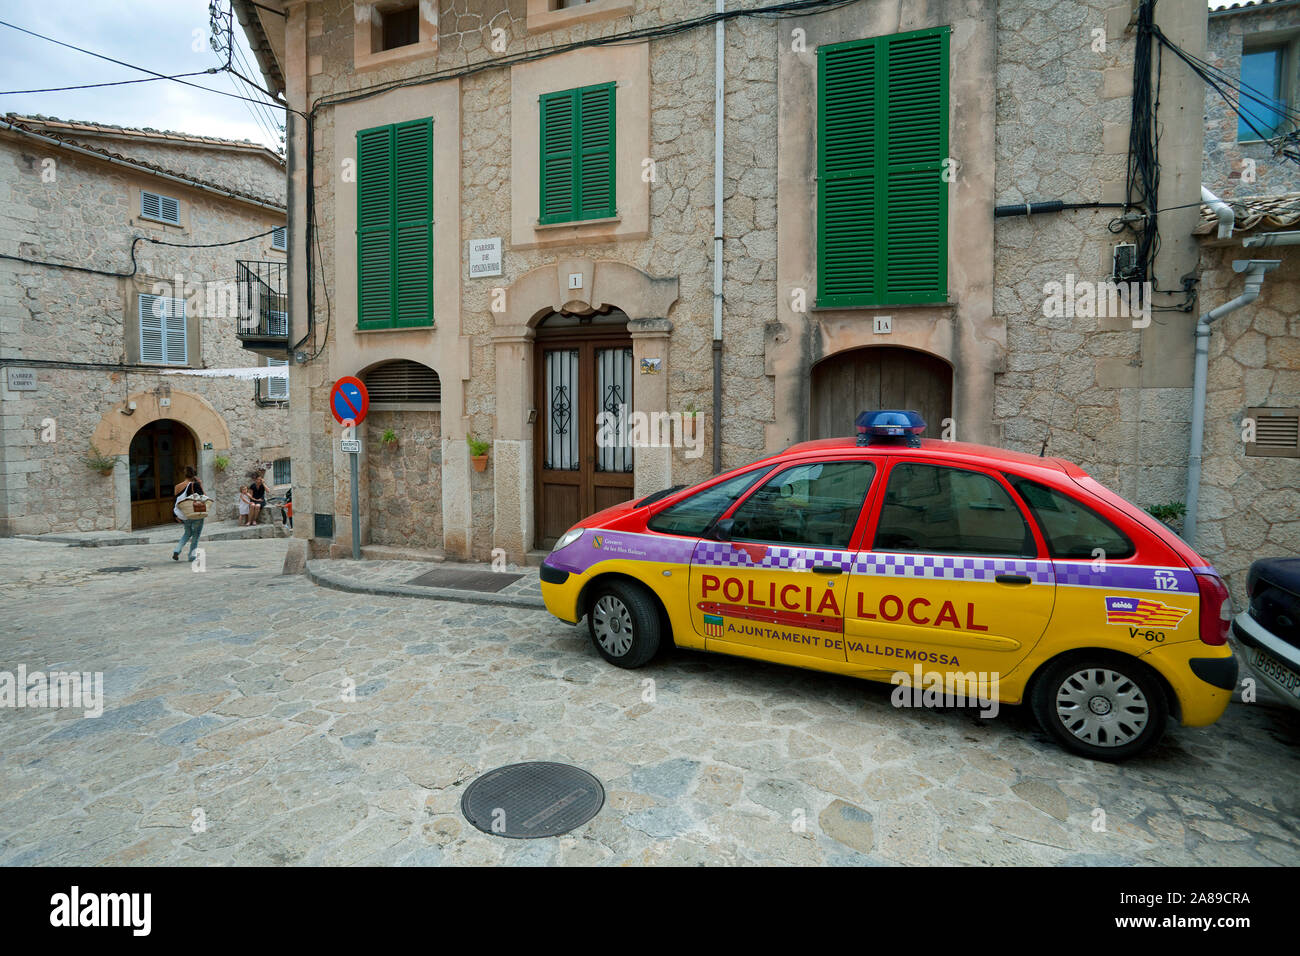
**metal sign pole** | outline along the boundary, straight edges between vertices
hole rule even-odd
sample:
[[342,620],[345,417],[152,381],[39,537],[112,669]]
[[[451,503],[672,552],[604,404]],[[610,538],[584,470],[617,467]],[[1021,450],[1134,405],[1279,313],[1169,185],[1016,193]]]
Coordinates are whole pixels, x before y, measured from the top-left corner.
[[358,453],[350,451],[350,484],[352,543],[352,554],[353,560],[360,560],[359,527],[358,478]]

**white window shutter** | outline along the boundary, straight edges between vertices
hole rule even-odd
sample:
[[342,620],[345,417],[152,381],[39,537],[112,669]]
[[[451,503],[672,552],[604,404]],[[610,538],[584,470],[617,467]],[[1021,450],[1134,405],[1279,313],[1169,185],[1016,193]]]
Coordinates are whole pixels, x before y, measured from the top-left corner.
[[166,323],[166,363],[170,365],[185,365],[188,361],[186,318],[185,300],[181,298],[169,298],[162,301],[167,304],[165,309]]
[[162,364],[164,360],[164,322],[159,305],[160,297],[152,295],[140,294],[138,299],[140,330],[140,358],[143,363],[152,364]]
[[179,201],[174,198],[155,193],[141,190],[141,213],[144,217],[179,225]]
[[[287,370],[284,376],[271,377],[267,379],[267,387],[266,394],[269,399],[287,400],[289,396],[289,386]],[[287,368],[289,364],[287,360],[268,359],[268,367],[275,368]]]
[[164,196],[160,196],[160,218],[167,222],[175,224],[179,224],[179,203],[176,199]]
[[272,248],[279,250],[287,250],[287,232],[286,227],[276,227],[272,233]]

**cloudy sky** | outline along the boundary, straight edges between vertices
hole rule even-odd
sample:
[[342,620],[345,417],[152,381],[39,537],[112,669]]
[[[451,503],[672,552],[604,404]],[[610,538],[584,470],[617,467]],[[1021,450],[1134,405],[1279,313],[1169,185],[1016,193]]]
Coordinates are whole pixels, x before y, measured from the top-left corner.
[[[252,141],[276,148],[284,111],[248,103],[163,80],[124,86],[62,92],[10,93],[14,91],[141,78],[146,74],[79,53],[0,24],[0,113],[42,114],[55,117],[170,130]],[[209,24],[208,0],[0,0],[0,21],[167,75],[204,70],[225,62],[208,44]],[[235,69],[264,85],[237,20],[233,23],[236,46]],[[234,76],[223,73],[188,79],[215,90],[252,95]]]

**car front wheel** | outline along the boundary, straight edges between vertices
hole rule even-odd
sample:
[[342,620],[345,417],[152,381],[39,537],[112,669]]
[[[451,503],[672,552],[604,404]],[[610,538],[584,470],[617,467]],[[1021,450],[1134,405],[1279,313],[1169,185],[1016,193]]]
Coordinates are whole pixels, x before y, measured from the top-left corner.
[[1111,761],[1125,759],[1147,750],[1157,742],[1163,733],[1169,708],[1162,686],[1154,674],[1138,661],[1110,655],[1082,655],[1063,659],[1051,665],[1036,682],[1032,700],[1033,711],[1041,726],[1069,751],[1091,758]]
[[590,635],[595,648],[605,660],[617,666],[631,669],[641,667],[652,659],[660,646],[661,636],[660,619],[653,601],[639,586],[620,582],[600,586],[590,603],[587,616]]

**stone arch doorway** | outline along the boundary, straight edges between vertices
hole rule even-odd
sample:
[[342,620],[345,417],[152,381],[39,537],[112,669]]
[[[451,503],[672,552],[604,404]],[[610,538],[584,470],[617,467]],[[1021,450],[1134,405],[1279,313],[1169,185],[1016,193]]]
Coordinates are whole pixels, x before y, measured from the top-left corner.
[[854,435],[853,425],[857,414],[863,410],[883,408],[913,409],[919,412],[927,423],[926,437],[939,437],[944,419],[952,417],[953,371],[950,365],[938,357],[913,349],[890,346],[877,346],[853,349],[835,354],[817,363],[812,370],[810,414],[810,436],[815,439]]
[[193,434],[183,423],[170,419],[158,419],[142,427],[132,436],[129,447],[128,465],[132,530],[173,523],[174,487],[184,477],[186,466],[198,469],[197,445]]
[[635,454],[629,439],[628,423],[635,407],[633,342],[624,311],[607,307],[601,311],[582,315],[554,311],[535,323],[535,406],[538,410],[534,438],[536,484],[537,548],[549,548],[561,534],[587,515],[633,498]]

